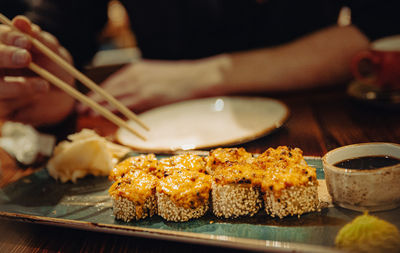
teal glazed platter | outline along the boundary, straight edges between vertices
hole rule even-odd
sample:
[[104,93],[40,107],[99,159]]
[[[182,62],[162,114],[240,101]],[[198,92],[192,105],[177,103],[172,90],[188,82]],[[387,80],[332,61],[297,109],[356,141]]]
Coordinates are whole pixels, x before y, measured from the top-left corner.
[[[226,247],[249,250],[273,252],[337,252],[334,243],[336,235],[341,228],[361,213],[334,206],[327,201],[327,206],[319,212],[308,213],[298,217],[273,218],[269,216],[262,210],[252,217],[233,219],[219,219],[209,213],[202,218],[180,223],[166,221],[157,216],[138,221],[124,222],[115,219],[112,212],[112,202],[108,194],[108,189],[112,183],[105,177],[88,177],[81,179],[76,183],[60,183],[51,178],[45,168],[12,184],[0,189],[0,217],[7,219],[87,230],[125,235],[200,244]],[[316,168],[321,190],[327,195],[321,158],[316,157],[306,157],[307,164]],[[392,223],[400,229],[400,208],[388,211],[373,213],[373,215]]]

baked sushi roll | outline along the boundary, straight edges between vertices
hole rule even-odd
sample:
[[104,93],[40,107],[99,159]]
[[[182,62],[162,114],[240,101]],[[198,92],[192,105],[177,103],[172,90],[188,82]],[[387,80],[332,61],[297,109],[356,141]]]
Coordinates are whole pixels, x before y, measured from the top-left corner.
[[207,211],[209,207],[209,198],[211,187],[211,176],[196,171],[184,170],[179,170],[160,180],[156,190],[157,197],[158,215],[169,221],[182,222],[187,221],[194,218],[198,218],[204,215]]
[[235,163],[233,164],[228,164],[224,167],[220,167],[214,171],[212,183],[212,210],[215,216],[226,218],[235,218],[241,216],[252,216],[258,212],[262,205],[262,201],[261,197],[260,188],[254,185],[254,181],[259,175],[250,163]]
[[162,173],[158,169],[158,162],[156,156],[153,154],[146,155],[142,155],[130,157],[117,164],[111,171],[109,175],[109,179],[115,182],[118,178],[123,177],[127,174],[136,170],[141,170],[148,173],[152,174],[158,177],[162,177]]
[[173,156],[166,158],[161,159],[158,164],[158,170],[163,172],[163,177],[166,177],[172,174],[176,171],[185,170],[196,171],[201,173],[205,173],[206,167],[206,162],[204,157],[193,154],[187,153],[183,154]]
[[227,164],[238,163],[252,163],[253,159],[252,154],[247,152],[244,148],[219,148],[210,151],[209,155],[206,159],[207,162],[206,167],[206,172],[211,175],[213,174],[215,170],[221,167],[225,167]]
[[288,216],[300,215],[308,212],[317,211],[319,208],[318,189],[318,183],[315,168],[308,166],[302,155],[302,151],[298,148],[290,149],[284,146],[274,149],[270,148],[258,157],[256,163],[259,168],[263,170],[265,174],[261,182],[261,187],[263,194],[264,204],[266,213],[274,217],[282,218]]
[[116,218],[128,222],[132,220],[137,220],[152,216],[157,212],[156,189],[158,178],[153,175],[139,170],[137,170],[126,174],[122,177],[118,178],[109,189],[109,195],[111,196],[113,203],[113,212]]

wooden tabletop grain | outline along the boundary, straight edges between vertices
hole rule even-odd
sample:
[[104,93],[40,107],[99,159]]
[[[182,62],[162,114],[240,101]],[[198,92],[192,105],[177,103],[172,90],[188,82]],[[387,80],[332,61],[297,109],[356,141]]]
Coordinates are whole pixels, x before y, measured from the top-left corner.
[[[264,137],[242,145],[249,151],[259,153],[270,147],[285,145],[292,147],[299,147],[304,151],[304,155],[321,156],[330,150],[344,145],[367,142],[400,142],[400,107],[377,104],[365,103],[353,99],[346,94],[346,84],[329,88],[268,95],[265,96],[278,98],[287,104],[291,112],[290,118],[283,127]],[[0,219],[0,252],[229,252],[233,251],[230,249],[199,245],[124,236],[41,225]],[[95,128],[101,134],[111,136],[116,129],[111,124],[99,118],[71,117],[61,130],[46,130],[55,132],[61,138],[69,131],[76,131],[83,127]],[[4,151],[0,150],[0,159],[1,163],[0,188],[20,178],[33,172],[35,168],[19,168],[12,159]]]

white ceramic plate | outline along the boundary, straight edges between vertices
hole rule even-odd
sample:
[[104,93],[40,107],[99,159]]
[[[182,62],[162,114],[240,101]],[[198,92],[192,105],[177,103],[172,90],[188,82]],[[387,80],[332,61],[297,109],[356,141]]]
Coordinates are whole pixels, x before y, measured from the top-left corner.
[[201,99],[185,101],[153,109],[139,115],[139,117],[144,123],[150,127],[150,131],[146,132],[134,122],[127,122],[135,129],[147,137],[147,141],[142,140],[132,134],[127,130],[122,128],[118,130],[116,135],[117,139],[121,144],[126,145],[138,150],[158,152],[198,149],[237,144],[252,140],[265,135],[278,128],[286,121],[289,115],[289,110],[287,106],[278,100],[268,98],[252,97],[214,97]]

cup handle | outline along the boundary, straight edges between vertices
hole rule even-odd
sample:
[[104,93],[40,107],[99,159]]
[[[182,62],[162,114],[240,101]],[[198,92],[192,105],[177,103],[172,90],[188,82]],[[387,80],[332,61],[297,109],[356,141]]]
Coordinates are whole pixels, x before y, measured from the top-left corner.
[[353,57],[351,67],[352,72],[355,78],[365,83],[366,84],[377,84],[378,78],[376,74],[372,76],[366,76],[360,73],[359,64],[362,60],[367,60],[371,62],[372,69],[372,73],[377,73],[377,67],[380,63],[380,58],[368,50],[366,50],[360,52]]

